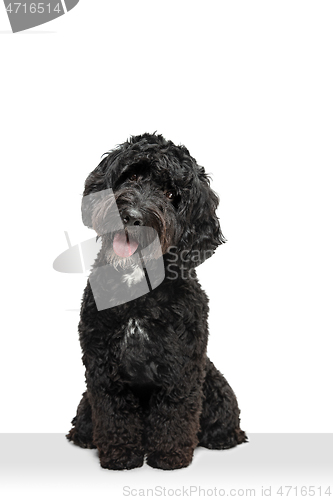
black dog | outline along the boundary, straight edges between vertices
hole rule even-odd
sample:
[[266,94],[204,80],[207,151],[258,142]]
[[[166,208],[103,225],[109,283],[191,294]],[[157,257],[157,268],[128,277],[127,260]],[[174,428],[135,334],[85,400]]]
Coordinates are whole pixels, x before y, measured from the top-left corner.
[[[84,194],[88,202],[82,204],[83,223],[95,229],[102,240],[102,246],[92,270],[92,278],[98,269],[113,269],[107,280],[115,297],[127,289],[129,300],[109,308],[97,309],[90,281],[84,291],[79,329],[87,387],[67,438],[79,446],[98,449],[101,466],[110,469],[129,469],[142,466],[146,454],[149,466],[164,469],[184,468],[191,463],[194,449],[198,445],[213,449],[226,449],[247,441],[246,435],[240,428],[239,411],[235,395],[225,379],[206,356],[207,339],[208,298],[198,282],[194,268],[214,253],[215,248],[224,242],[216,212],[218,197],[211,189],[203,167],[199,167],[184,146],[176,146],[159,135],[144,134],[134,137],[108,154],[86,180]],[[165,277],[159,285],[150,287],[149,292],[131,300],[138,284],[146,283],[147,274],[134,258],[154,238],[140,235],[144,227],[150,227],[159,235],[159,243],[146,259],[153,265],[158,261],[158,248],[164,263]],[[110,222],[116,213],[123,225],[112,232]],[[90,198],[88,194],[105,192],[111,188],[115,196]],[[104,273],[95,275],[102,283]]]

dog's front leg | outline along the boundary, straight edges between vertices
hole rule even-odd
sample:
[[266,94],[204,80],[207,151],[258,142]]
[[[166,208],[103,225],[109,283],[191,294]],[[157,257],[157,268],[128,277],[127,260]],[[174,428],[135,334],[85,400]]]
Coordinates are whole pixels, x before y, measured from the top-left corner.
[[142,466],[144,457],[143,438],[143,426],[141,412],[137,401],[133,394],[125,389],[122,392],[114,393],[94,389],[93,393],[88,390],[88,395],[92,409],[93,437],[93,441],[97,448],[99,453],[100,463],[103,468],[116,470],[125,469],[130,469]]
[[193,456],[193,452],[198,443],[197,435],[199,430],[200,415],[202,404],[202,397],[200,391],[194,391],[186,398],[178,398],[173,394],[167,394],[158,393],[155,398],[151,401],[146,431],[146,441],[147,463],[152,467],[166,470],[183,468],[187,466],[191,463]]

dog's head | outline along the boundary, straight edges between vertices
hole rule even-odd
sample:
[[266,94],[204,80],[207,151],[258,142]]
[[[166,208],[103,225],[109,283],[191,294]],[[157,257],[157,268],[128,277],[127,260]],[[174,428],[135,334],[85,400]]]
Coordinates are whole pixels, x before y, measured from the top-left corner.
[[[138,248],[146,246],[157,232],[160,243],[159,248],[165,256],[172,255],[172,261],[177,256],[178,262],[187,268],[195,267],[213,254],[217,246],[225,241],[216,214],[219,198],[210,187],[209,179],[203,167],[198,166],[195,160],[184,146],[175,146],[171,141],[167,141],[160,135],[143,134],[139,136],[135,136],[106,155],[97,167],[86,179],[82,209],[83,224],[93,228],[102,239],[108,262],[126,267],[130,262],[131,256]],[[87,196],[95,193],[102,193],[106,196]],[[141,227],[154,229],[150,234],[148,230],[142,231]],[[150,256],[154,259],[154,249]]]

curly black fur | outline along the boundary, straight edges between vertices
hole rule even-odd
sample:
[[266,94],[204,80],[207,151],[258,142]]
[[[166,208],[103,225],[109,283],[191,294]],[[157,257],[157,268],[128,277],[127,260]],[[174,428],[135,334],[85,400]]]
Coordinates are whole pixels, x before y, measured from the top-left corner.
[[82,203],[82,216],[84,224],[95,229],[102,239],[102,247],[94,266],[109,265],[116,272],[128,273],[131,268],[131,257],[123,259],[114,254],[112,244],[113,234],[105,233],[105,224],[118,209],[126,230],[135,232],[137,226],[149,226],[157,230],[162,248],[166,275],[164,281],[156,288],[136,299],[98,312],[89,282],[83,296],[79,332],[86,374],[87,389],[82,398],[67,438],[78,446],[98,449],[101,466],[110,469],[129,469],[141,466],[146,455],[149,466],[164,469],[175,469],[185,467],[191,463],[194,449],[198,445],[213,449],[229,448],[246,441],[246,435],[240,428],[239,410],[235,395],[226,380],[207,357],[206,352],[208,333],[208,298],[198,282],[194,268],[210,256],[224,240],[216,213],[219,197],[211,190],[208,176],[203,167],[198,166],[184,146],[176,146],[159,135],[144,134],[132,138],[109,153],[88,177],[85,184],[84,196],[112,188],[114,195],[113,200],[103,199],[99,202]]

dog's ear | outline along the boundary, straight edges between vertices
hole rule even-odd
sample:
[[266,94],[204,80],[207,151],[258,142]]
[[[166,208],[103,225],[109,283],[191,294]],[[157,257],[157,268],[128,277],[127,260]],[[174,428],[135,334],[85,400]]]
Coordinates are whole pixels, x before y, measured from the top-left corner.
[[85,187],[81,207],[82,220],[85,225],[91,228],[92,226],[92,215],[94,207],[93,204],[93,198],[88,196],[89,195],[106,189],[106,183],[105,181],[106,171],[108,164],[108,157],[105,157],[94,170],[90,173],[85,182]]
[[91,228],[92,226],[92,216],[94,208],[94,204],[99,198],[89,197],[88,195],[112,188],[116,179],[118,164],[118,158],[121,152],[121,148],[119,147],[106,155],[95,169],[90,173],[85,182],[85,187],[81,206],[82,220],[85,225]]
[[226,242],[221,230],[219,221],[216,212],[219,202],[218,195],[210,188],[210,180],[202,167],[199,170],[198,177],[193,183],[192,190],[192,194],[188,202],[188,213],[189,225],[188,230],[184,232],[179,244],[179,248],[181,251],[181,263],[187,267],[191,268],[196,267],[208,258],[212,256],[217,247],[221,244]]

